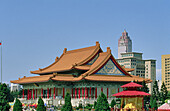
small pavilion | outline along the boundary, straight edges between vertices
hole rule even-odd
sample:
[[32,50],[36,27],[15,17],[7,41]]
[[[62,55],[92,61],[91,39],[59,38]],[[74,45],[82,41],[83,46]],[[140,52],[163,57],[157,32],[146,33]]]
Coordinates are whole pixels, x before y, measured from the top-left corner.
[[[123,89],[123,91],[112,95],[118,98],[121,98],[121,107],[122,111],[124,109],[125,111],[128,109],[128,111],[129,109],[131,110],[135,110],[139,111],[143,109],[144,109],[144,98],[145,96],[149,96],[151,95],[142,91],[138,91],[137,88],[139,88],[143,87],[143,86],[136,83],[131,82],[127,84],[126,84],[120,87],[124,88]],[[134,109],[128,108],[127,107],[126,105],[130,105],[130,104],[134,107],[132,108],[136,108]],[[125,104],[125,107],[123,108],[123,104]],[[125,108],[126,107],[127,109],[126,110]]]

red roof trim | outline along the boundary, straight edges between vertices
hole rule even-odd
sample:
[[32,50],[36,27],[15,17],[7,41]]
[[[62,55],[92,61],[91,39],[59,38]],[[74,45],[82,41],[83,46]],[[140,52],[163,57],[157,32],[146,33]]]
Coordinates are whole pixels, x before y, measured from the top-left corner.
[[122,88],[131,87],[144,87],[142,85],[132,82],[129,83],[121,86]]
[[112,95],[112,96],[121,97],[128,97],[131,96],[129,97],[138,96],[150,96],[150,94],[140,91],[124,91],[117,93]]

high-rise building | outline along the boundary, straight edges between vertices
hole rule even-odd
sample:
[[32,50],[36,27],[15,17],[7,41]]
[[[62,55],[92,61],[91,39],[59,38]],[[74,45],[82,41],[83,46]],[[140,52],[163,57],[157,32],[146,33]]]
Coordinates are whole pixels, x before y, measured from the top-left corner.
[[161,59],[162,63],[162,82],[164,82],[166,86],[168,91],[170,91],[170,54],[166,55],[162,55]]
[[[117,58],[118,63],[126,68],[132,68],[135,70],[131,72],[131,74],[137,76],[145,78],[148,78],[152,80],[153,81],[155,81],[156,79],[156,60],[151,60],[153,59],[147,60],[143,60],[142,57],[142,53],[134,52],[132,52],[132,42],[126,31],[125,29],[123,33],[122,34],[122,35],[118,41],[118,60]],[[150,88],[150,92],[151,94],[153,83],[153,82],[149,84],[148,83],[149,90]]]
[[120,65],[125,67],[126,68],[131,68],[135,70],[131,72],[129,72],[133,75],[145,78],[151,79],[153,82],[148,84],[149,90],[150,88],[150,93],[151,93],[154,81],[156,80],[156,60],[151,59],[147,60],[143,60],[142,57],[142,53],[133,52],[129,52],[127,53],[121,53],[121,55],[120,59],[117,59],[117,61]]
[[122,31],[122,35],[118,41],[118,58],[122,57],[121,56],[121,53],[132,52],[132,42],[129,36],[128,35],[128,34],[125,29],[123,33]]

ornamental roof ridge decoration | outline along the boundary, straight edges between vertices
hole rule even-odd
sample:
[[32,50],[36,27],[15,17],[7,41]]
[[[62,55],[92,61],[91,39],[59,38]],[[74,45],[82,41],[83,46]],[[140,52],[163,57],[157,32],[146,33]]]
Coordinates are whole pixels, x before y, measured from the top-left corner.
[[[102,48],[101,50],[99,42],[96,42],[96,45],[94,46],[78,49],[74,50],[66,51],[66,47],[63,52],[64,53],[60,56],[61,57],[56,59],[58,60],[54,60],[56,61],[50,65],[46,67],[41,69],[39,67],[39,70],[31,71],[29,71],[33,74],[41,74],[57,72],[69,70],[74,69],[73,63],[74,65],[76,62],[76,66],[84,65],[86,63],[92,59],[97,53],[102,52]],[[72,60],[69,59],[71,58]]]

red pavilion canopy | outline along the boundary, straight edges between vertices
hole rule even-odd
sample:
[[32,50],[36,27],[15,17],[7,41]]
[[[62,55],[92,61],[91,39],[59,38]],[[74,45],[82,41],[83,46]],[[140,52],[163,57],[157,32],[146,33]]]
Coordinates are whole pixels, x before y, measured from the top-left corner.
[[123,88],[134,87],[138,88],[139,87],[144,87],[142,85],[132,82],[129,83],[121,86]]
[[158,111],[170,111],[170,104],[166,103],[164,104],[158,108]]
[[112,96],[119,97],[130,97],[135,96],[133,97],[138,96],[142,96],[140,97],[146,96],[150,96],[150,94],[140,91],[124,91],[117,93],[112,95]]

